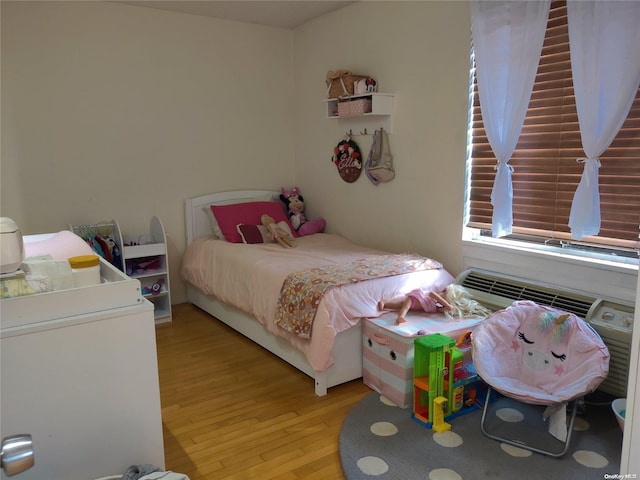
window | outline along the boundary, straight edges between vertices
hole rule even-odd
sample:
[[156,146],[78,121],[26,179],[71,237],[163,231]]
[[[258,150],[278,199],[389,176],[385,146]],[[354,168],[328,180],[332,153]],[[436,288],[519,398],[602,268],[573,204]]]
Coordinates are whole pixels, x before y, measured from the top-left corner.
[[[575,161],[584,156],[574,98],[569,51],[566,1],[552,1],[543,49],[529,106],[519,141],[510,162],[513,167],[513,236],[547,241],[572,241],[568,224],[573,196],[581,178],[584,165]],[[640,247],[638,240],[638,230],[640,223],[640,88],[629,115],[613,143],[600,158],[599,180],[601,203],[601,228],[598,235],[583,238],[580,243],[636,250]],[[491,194],[495,173],[496,159],[485,135],[479,103],[475,75],[471,75],[473,94],[470,116],[469,179],[467,226],[490,231],[492,218]]]

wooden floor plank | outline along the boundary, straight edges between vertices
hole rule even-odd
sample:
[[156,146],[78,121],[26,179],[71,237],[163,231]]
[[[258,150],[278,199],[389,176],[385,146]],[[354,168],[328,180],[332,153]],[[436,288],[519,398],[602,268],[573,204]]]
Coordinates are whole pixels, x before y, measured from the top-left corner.
[[298,480],[343,479],[338,450],[338,437],[342,423],[352,407],[371,391],[359,380],[331,388],[325,397],[315,396],[313,380],[197,308],[189,304],[173,305],[173,322],[156,326],[166,468],[187,475],[193,480],[271,480]]

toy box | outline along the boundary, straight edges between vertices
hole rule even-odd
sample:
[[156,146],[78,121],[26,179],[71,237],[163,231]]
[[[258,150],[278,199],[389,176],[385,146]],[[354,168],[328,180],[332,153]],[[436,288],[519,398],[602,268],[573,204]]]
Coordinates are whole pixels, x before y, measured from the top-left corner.
[[405,323],[396,325],[397,312],[389,312],[377,318],[369,318],[364,321],[363,330],[363,380],[366,385],[385,396],[403,409],[413,404],[414,340],[419,337],[435,333],[442,333],[455,339],[472,329],[485,318],[484,317],[458,320],[449,320],[443,314],[416,312],[411,311],[407,314]]

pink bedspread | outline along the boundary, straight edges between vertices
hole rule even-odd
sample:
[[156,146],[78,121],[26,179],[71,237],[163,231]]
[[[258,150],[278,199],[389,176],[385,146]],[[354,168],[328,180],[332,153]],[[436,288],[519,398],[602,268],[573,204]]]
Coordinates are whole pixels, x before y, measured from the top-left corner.
[[323,371],[333,364],[331,353],[335,335],[353,326],[363,317],[376,317],[380,315],[377,309],[377,302],[382,299],[386,301],[406,295],[410,291],[417,288],[441,290],[455,279],[444,269],[426,270],[339,286],[328,290],[319,303],[309,341],[288,333],[275,325],[275,314],[281,288],[287,276],[291,273],[325,265],[351,262],[374,255],[385,255],[389,253],[355,245],[339,235],[324,233],[299,238],[297,248],[285,249],[278,244],[235,244],[211,238],[199,238],[188,247],[183,257],[182,278],[208,295],[213,295],[223,302],[234,306],[253,316],[272,333],[287,338],[294,347],[304,352],[312,368],[317,371]]

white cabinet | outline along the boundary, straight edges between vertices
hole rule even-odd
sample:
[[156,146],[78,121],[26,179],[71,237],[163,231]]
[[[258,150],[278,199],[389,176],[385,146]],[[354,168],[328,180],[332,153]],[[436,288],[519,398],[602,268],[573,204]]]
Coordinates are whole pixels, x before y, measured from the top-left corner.
[[392,121],[393,105],[394,95],[385,93],[369,93],[346,97],[326,99],[327,118],[332,119],[336,119],[342,123],[356,134],[360,133],[362,134],[373,133],[376,129],[383,128],[389,133],[392,133]]
[[23,480],[90,479],[123,473],[131,464],[150,463],[164,468],[164,453],[160,396],[154,321],[152,305],[141,297],[139,281],[129,278],[102,258],[100,262],[102,284],[1,299],[2,324],[0,330],[0,412],[2,436],[26,433],[32,436],[36,465],[16,477]]
[[155,216],[151,219],[148,232],[138,236],[122,235],[122,255],[124,272],[130,277],[140,280],[142,296],[154,304],[154,315],[156,323],[171,322],[171,308],[168,255],[165,231],[161,220]]
[[[631,345],[629,375],[629,379],[627,393],[625,427],[623,437],[621,461],[621,473],[630,475],[628,478],[635,478],[631,475],[636,475],[640,470],[640,458],[637,454],[640,450],[640,406],[640,329],[634,327]],[[635,326],[640,325],[640,277],[637,283],[637,288],[635,314]]]

